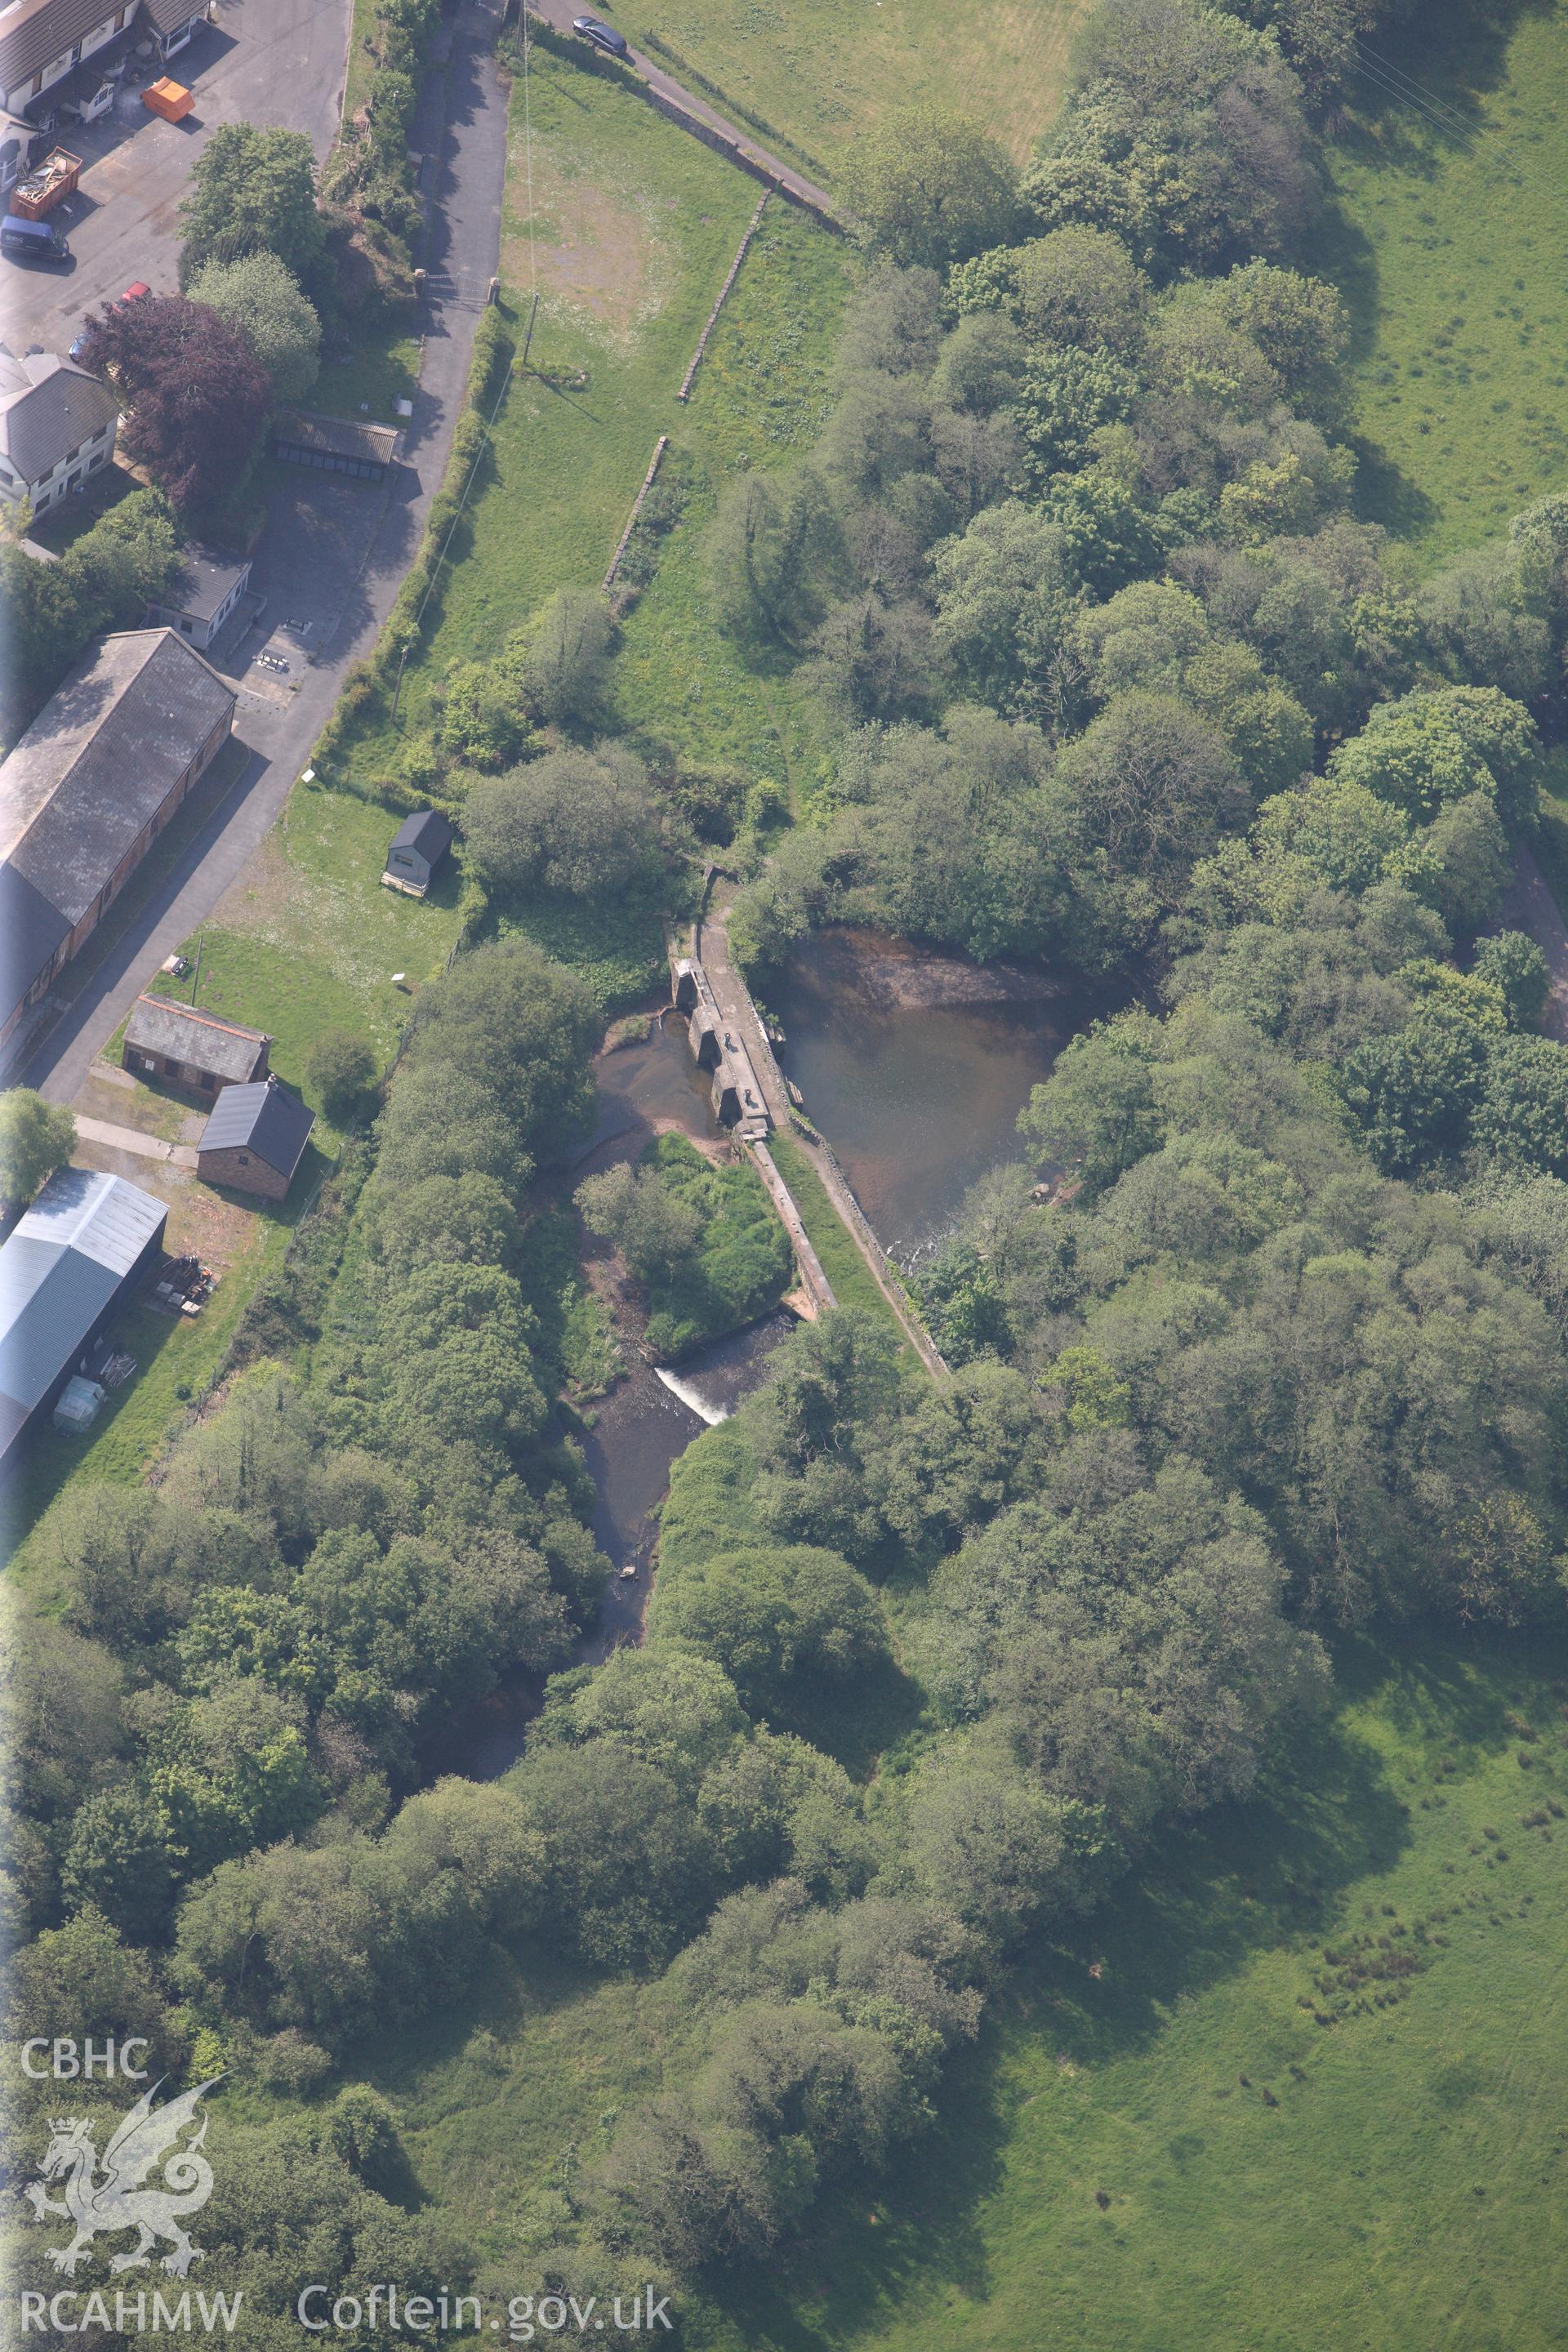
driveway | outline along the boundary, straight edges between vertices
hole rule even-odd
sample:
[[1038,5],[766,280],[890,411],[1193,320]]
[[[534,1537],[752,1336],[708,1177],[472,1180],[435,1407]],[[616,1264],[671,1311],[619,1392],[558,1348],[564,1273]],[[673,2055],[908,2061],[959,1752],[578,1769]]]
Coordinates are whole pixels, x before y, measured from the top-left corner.
[[235,729],[252,757],[236,790],[110,949],[92,980],[31,1058],[21,1079],[58,1101],[70,1101],[137,994],[169,954],[207,917],[262,844],[337,698],[345,667],[365,653],[386,615],[416,548],[462,407],[475,327],[497,268],[507,148],[507,99],[493,60],[500,0],[462,0],[446,19],[422,91],[415,134],[419,152],[432,157],[431,293],[423,316],[424,352],[413,416],[405,426],[405,456],[382,489],[305,471],[279,488],[255,558],[253,583],[269,600],[268,623],[286,614],[316,620],[323,649],[289,696],[242,690]]
[[175,290],[180,242],[177,212],[195,155],[218,126],[238,121],[304,131],[322,160],[335,137],[345,76],[352,0],[218,0],[214,24],[200,31],[167,70],[195,93],[195,112],[179,125],[152,116],[141,102],[141,89],[154,78],[153,64],[133,57],[111,113],[94,126],[62,123],[58,141],[85,160],[79,192],[54,213],[72,247],[73,266],[58,273],[5,264],[0,285],[0,336],[16,351],[33,343],[63,354],[88,311],[140,279],[162,293]]

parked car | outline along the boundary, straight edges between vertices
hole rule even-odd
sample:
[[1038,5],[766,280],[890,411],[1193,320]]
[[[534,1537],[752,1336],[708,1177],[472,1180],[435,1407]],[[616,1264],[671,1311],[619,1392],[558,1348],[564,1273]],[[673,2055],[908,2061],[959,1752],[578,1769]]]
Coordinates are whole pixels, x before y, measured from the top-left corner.
[[70,260],[70,248],[65,236],[47,219],[31,220],[7,214],[0,223],[0,252],[7,259],[30,265],[58,266]]
[[[149,295],[151,288],[143,281],[134,281],[117,299],[117,305],[122,305]],[[88,342],[89,329],[85,326],[68,348],[68,357],[73,362],[79,363]]]
[[629,55],[628,44],[624,37],[605,23],[590,16],[573,19],[574,31],[612,56],[624,58]]

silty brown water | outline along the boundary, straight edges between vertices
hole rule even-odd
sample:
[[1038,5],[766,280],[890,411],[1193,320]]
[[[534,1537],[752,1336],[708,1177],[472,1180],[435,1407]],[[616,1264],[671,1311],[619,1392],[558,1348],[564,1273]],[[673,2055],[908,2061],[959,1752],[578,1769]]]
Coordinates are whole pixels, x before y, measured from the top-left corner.
[[1034,1086],[1047,1076],[1065,1044],[1111,1002],[1077,979],[1026,967],[980,966],[870,932],[844,929],[822,932],[794,958],[769,998],[787,1036],[778,1059],[804,1097],[806,1112],[831,1145],[888,1255],[907,1265],[950,1224],[970,1186],[990,1168],[1023,1154],[1016,1121]]

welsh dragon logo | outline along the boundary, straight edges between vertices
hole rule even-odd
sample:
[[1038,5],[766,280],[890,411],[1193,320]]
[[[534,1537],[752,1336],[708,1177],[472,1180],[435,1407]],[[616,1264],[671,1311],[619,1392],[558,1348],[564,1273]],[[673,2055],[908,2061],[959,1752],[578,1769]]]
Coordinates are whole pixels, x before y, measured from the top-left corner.
[[[182,2278],[204,2253],[184,2228],[184,2217],[198,2212],[210,2197],[215,2177],[202,2151],[208,2122],[205,2112],[194,2138],[179,2147],[182,2133],[195,2119],[198,2103],[221,2077],[213,2077],[157,2108],[153,2104],[161,2083],[153,2084],[114,2130],[100,2164],[89,2118],[54,2120],[40,2177],[24,2189],[38,2221],[56,2215],[73,2221],[76,2234],[67,2245],[48,2249],[48,2258],[65,2275],[73,2275],[100,2233],[138,2231],[137,2245],[112,2256],[109,2268],[116,2273],[148,2263],[156,2242],[167,2239],[172,2249],[161,2258],[163,2270]],[[163,2186],[144,2186],[147,2176],[162,2164]],[[63,2179],[63,2198],[49,2197],[46,2183]]]

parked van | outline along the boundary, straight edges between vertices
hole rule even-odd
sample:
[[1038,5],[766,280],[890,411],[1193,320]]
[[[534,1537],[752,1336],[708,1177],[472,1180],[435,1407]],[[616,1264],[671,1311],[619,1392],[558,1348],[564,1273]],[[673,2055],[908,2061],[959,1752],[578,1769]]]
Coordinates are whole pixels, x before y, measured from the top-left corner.
[[64,235],[47,219],[35,221],[9,215],[0,220],[0,255],[13,261],[48,265],[61,264],[70,258],[69,246]]

